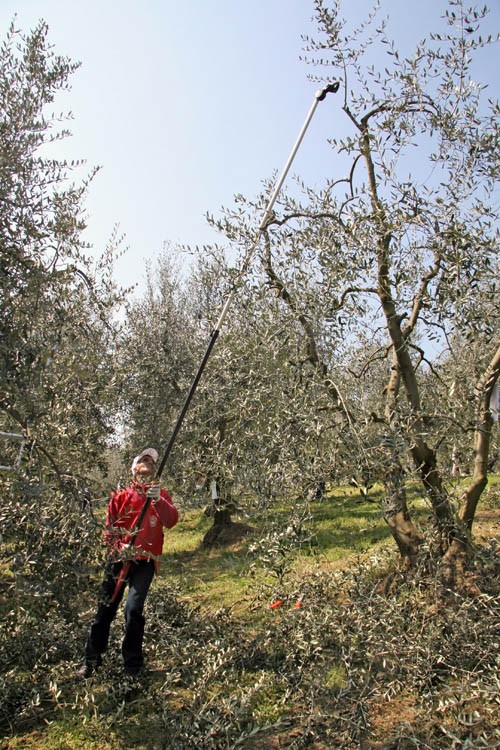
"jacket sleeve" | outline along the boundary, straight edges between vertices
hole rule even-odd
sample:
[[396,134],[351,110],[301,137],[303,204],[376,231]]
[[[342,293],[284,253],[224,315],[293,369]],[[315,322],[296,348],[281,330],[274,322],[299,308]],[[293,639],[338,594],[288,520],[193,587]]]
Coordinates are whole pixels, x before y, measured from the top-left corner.
[[163,526],[167,528],[171,528],[178,522],[178,512],[172,501],[171,495],[166,490],[162,489],[160,493],[160,498],[152,504],[153,509]]
[[112,494],[108,505],[104,535],[104,540],[109,549],[115,549],[120,547],[123,540],[123,530],[126,526],[121,515],[121,508],[123,500],[123,490]]

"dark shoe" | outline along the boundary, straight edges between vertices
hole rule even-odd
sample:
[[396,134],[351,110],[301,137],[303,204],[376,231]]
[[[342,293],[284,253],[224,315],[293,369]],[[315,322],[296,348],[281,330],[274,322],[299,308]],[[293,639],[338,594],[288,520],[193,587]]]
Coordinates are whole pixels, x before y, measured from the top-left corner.
[[81,679],[90,679],[99,668],[101,664],[101,661],[87,661],[80,669],[77,673],[77,677]]
[[141,672],[141,668],[140,667],[138,668],[125,668],[124,670],[125,676],[131,678],[135,679],[139,676]]
[[134,681],[143,676],[145,672],[144,664],[129,664],[124,666],[124,671],[125,677],[130,680]]

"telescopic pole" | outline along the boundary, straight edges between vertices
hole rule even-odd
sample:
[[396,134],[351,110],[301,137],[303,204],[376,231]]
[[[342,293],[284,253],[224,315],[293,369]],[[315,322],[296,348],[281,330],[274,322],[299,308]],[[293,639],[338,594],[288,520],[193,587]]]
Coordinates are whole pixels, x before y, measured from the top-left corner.
[[[315,112],[319,102],[324,100],[328,93],[336,93],[339,88],[339,82],[334,82],[317,91],[312,104],[279,179],[267,204],[254,241],[246,255],[238,278],[241,278],[248,268],[261,236],[272,213],[272,209],[279,194],[294,159]],[[210,336],[209,342],[201,363],[186,398],[166,448],[164,455],[157,471],[157,478],[160,478],[186,414],[206,365],[217,339],[230,307],[237,293],[236,281],[232,290],[223,306],[216,324]]]

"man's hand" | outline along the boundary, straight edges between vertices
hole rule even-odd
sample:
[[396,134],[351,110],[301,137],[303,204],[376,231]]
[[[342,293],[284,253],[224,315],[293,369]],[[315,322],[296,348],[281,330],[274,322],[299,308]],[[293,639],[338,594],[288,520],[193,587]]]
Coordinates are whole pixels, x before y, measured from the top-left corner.
[[134,545],[131,543],[126,543],[121,546],[119,557],[119,561],[126,562],[132,560],[134,556]]
[[157,501],[160,497],[160,484],[151,484],[147,491],[147,497],[151,499],[153,502]]

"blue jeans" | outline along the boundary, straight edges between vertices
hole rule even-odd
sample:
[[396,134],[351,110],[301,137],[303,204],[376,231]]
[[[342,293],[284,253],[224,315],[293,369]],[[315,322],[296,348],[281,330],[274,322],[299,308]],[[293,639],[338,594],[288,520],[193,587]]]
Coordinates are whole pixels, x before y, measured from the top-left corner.
[[[135,674],[142,666],[144,661],[142,648],[143,643],[145,619],[143,613],[144,606],[147,594],[154,575],[154,564],[152,560],[142,560],[131,562],[128,578],[128,584],[129,588],[125,608],[125,629],[122,644],[122,652],[125,670]],[[90,629],[85,650],[85,661],[98,666],[102,660],[102,654],[107,650],[111,623],[115,617],[126,586],[123,587],[114,601],[110,601],[115,588],[116,581],[123,565],[122,561],[108,565],[102,587],[102,597]]]

